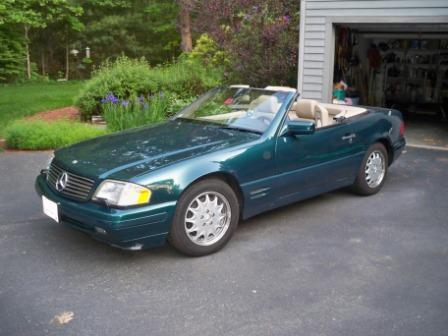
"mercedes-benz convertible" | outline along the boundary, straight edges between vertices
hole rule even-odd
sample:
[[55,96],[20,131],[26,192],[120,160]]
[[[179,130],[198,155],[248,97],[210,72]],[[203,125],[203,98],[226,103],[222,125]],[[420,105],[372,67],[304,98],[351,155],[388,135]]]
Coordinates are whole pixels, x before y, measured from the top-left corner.
[[37,177],[35,187],[42,200],[44,213],[58,222],[63,222],[111,245],[125,249],[136,250],[162,245],[168,240],[175,248],[185,254],[197,256],[216,252],[227,243],[235,231],[239,221],[272,209],[336,189],[350,186],[357,194],[370,195],[377,193],[385,182],[389,166],[398,158],[405,145],[403,120],[399,110],[327,104],[300,98],[296,89],[281,87],[253,88],[246,86],[231,86],[210,90],[167,121],[100,137],[57,150],[49,164]]

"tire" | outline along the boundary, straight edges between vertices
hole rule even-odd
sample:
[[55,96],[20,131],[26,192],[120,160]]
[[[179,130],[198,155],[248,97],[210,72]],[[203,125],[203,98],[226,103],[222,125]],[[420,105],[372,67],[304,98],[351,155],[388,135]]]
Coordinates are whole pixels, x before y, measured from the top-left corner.
[[177,204],[170,233],[168,237],[169,242],[181,253],[191,256],[201,256],[214,253],[223,248],[230,239],[238,225],[240,214],[240,208],[237,196],[231,187],[223,181],[215,178],[211,178],[197,182],[188,188],[182,195]]
[[[379,143],[375,143],[369,147],[364,157],[354,184],[352,186],[352,190],[358,194],[366,196],[376,194],[381,189],[385,182],[388,170],[388,156],[387,151],[383,144]],[[369,174],[367,171],[369,167],[367,166],[370,165],[370,170],[374,172]],[[374,178],[378,176],[378,180]],[[375,161],[376,164],[371,163]]]

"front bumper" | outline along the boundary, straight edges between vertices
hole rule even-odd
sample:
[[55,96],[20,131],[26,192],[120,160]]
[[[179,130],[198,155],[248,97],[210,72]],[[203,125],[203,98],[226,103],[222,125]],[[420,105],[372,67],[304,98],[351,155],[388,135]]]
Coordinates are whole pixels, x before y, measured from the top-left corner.
[[91,202],[76,202],[60,196],[51,189],[46,182],[45,174],[40,174],[37,178],[35,184],[35,188],[39,196],[43,195],[54,202],[58,203],[58,209],[60,221],[70,226],[87,234],[96,239],[122,249],[137,250],[156,247],[164,244],[171,225],[172,218],[174,213],[176,202],[167,202],[165,203],[125,209],[116,209],[110,208]]

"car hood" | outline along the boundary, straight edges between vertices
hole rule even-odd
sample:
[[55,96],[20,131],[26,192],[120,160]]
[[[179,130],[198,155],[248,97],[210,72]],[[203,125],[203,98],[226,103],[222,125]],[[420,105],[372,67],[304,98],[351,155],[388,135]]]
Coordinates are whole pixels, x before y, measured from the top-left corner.
[[244,143],[257,139],[260,135],[253,133],[236,130],[222,129],[215,125],[183,120],[174,120],[155,125],[138,128],[101,137],[79,143],[75,145],[58,150],[55,154],[55,162],[64,168],[80,175],[95,178],[112,178],[126,180],[141,174],[146,173],[173,163]]

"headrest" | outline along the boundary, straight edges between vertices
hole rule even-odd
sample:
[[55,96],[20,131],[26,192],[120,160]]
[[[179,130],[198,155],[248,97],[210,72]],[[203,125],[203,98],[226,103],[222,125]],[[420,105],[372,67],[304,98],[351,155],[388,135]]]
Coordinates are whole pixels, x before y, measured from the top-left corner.
[[315,109],[318,103],[314,100],[306,99],[299,99],[297,102],[297,110],[296,114],[301,118],[310,119],[314,119],[315,117]]
[[329,123],[329,113],[327,109],[321,105],[319,104],[318,103],[315,107],[315,113],[319,114],[318,115],[318,117],[321,121],[321,125],[323,126],[327,126]]
[[251,98],[249,94],[245,94],[243,95],[238,97],[238,102],[244,104],[250,103]]

